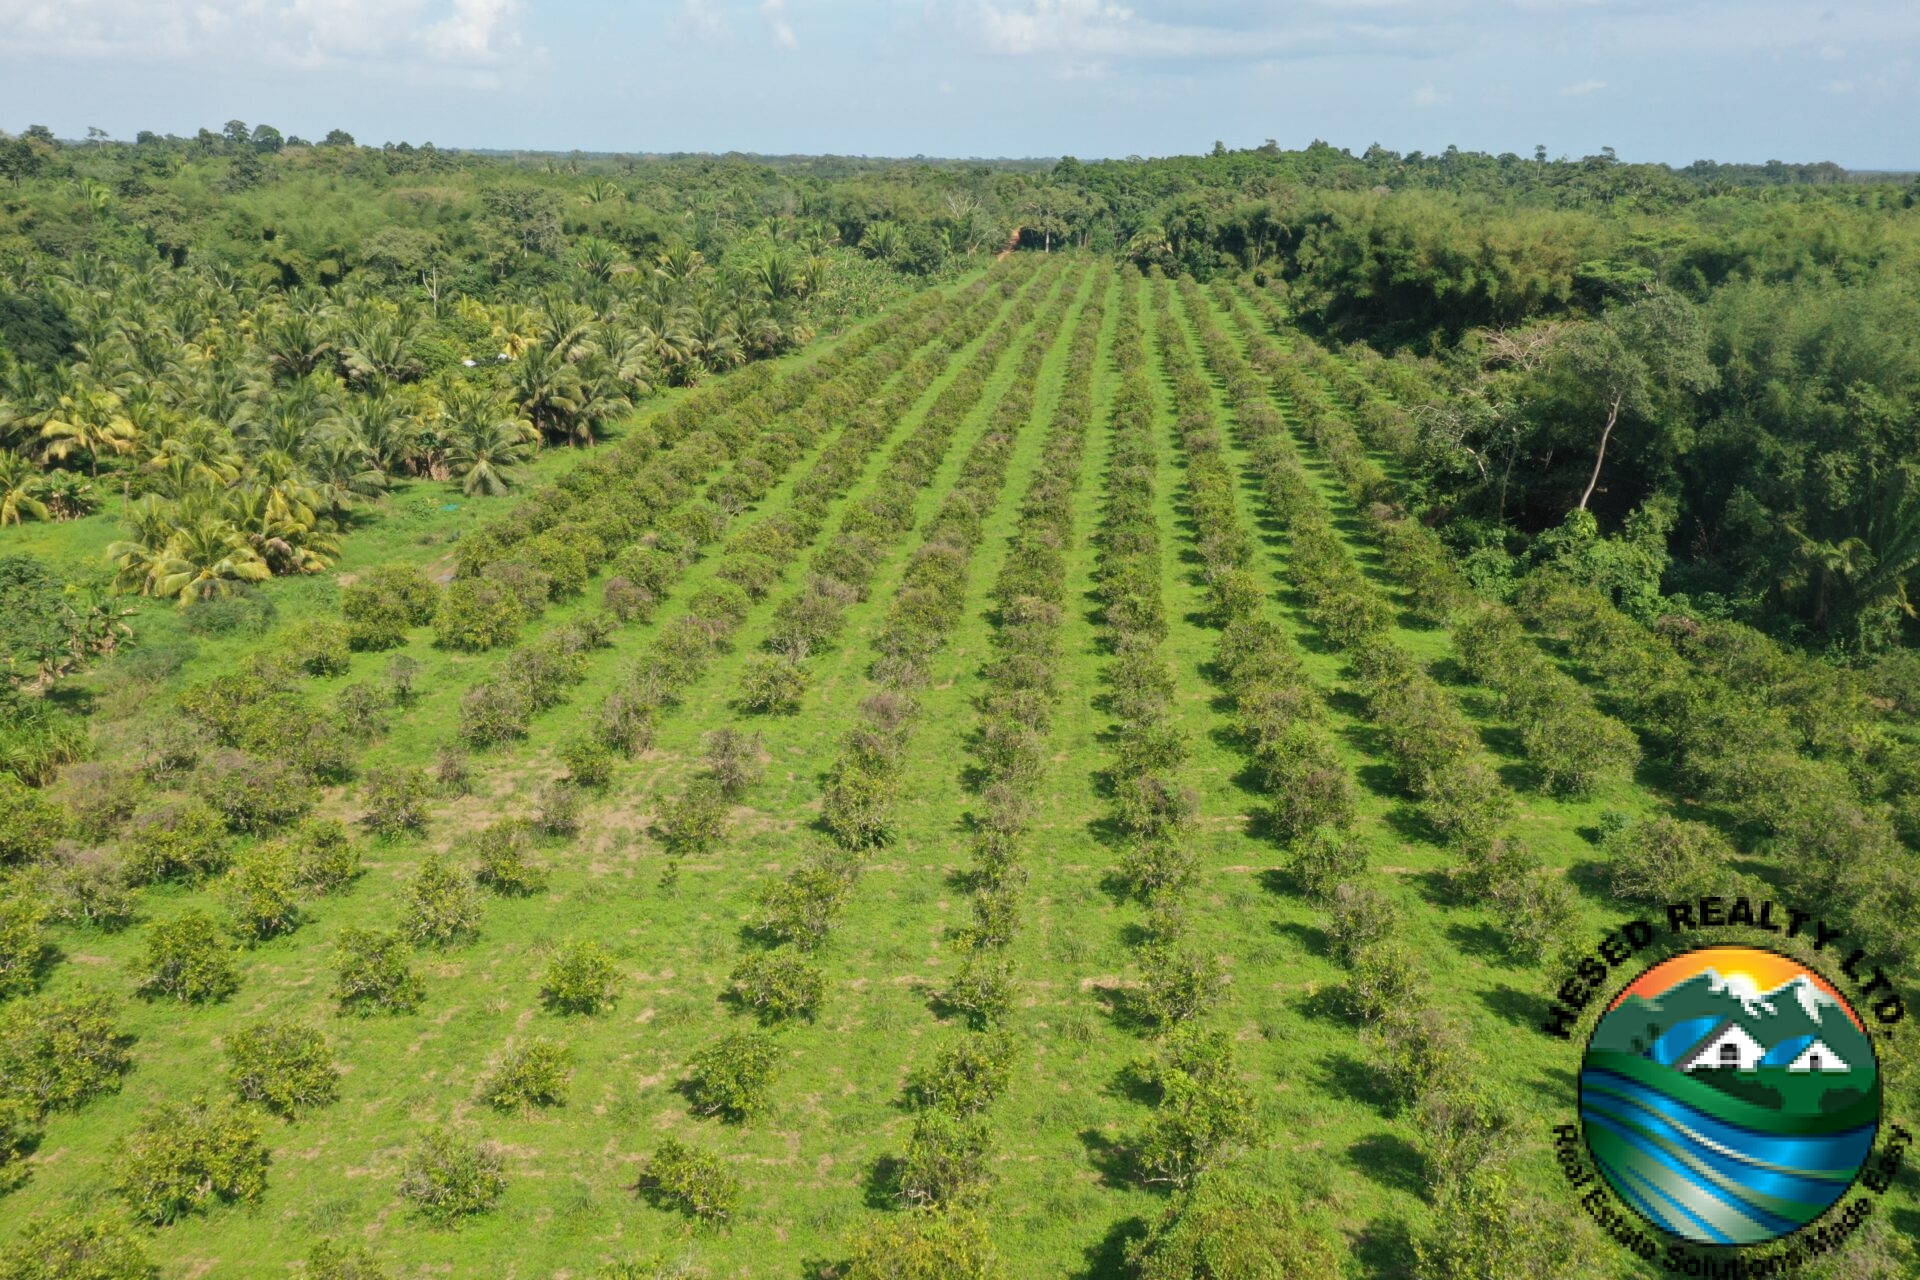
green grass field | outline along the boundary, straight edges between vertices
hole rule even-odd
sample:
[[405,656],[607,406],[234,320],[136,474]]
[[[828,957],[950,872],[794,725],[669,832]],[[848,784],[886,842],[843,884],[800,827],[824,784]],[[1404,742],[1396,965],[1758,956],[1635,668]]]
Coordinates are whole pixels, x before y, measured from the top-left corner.
[[[1071,334],[1096,288],[1107,301],[1067,581],[1064,688],[1026,851],[1025,922],[1013,946],[1020,1054],[1010,1095],[991,1111],[993,1181],[982,1208],[1009,1277],[1122,1276],[1124,1246],[1164,1210],[1168,1196],[1129,1177],[1123,1150],[1151,1113],[1127,1072],[1154,1040],[1125,1016],[1143,913],[1110,883],[1115,854],[1097,778],[1109,755],[1094,550],[1110,440],[1113,330],[1123,309],[1137,309],[1153,346],[1148,291],[1166,286],[1074,257],[1057,268],[1068,306],[1058,326],[1028,323],[1008,346],[915,508],[924,525],[1012,379],[1025,344],[1046,344],[1030,415],[968,571],[965,616],[933,661],[911,745],[894,841],[871,853],[822,958],[831,992],[819,1018],[780,1033],[785,1060],[768,1111],[741,1125],[696,1117],[678,1086],[695,1051],[748,1019],[721,1000],[756,892],[829,839],[816,825],[824,774],[872,681],[872,645],[920,534],[896,542],[836,648],[811,659],[814,681],[798,716],[745,718],[730,703],[779,601],[805,581],[802,554],[635,760],[621,762],[576,839],[545,843],[549,888],[527,899],[489,897],[477,941],[420,957],[428,998],[414,1016],[360,1019],[337,1015],[328,956],[343,928],[394,926],[402,882],[432,849],[462,856],[475,830],[529,810],[537,787],[564,772],[555,755],[630,659],[713,574],[701,561],[651,622],[620,631],[564,705],[537,718],[524,742],[477,756],[474,794],[437,804],[425,838],[366,845],[368,872],[349,895],[316,901],[302,929],[242,952],[239,993],[210,1007],[141,1001],[134,992],[146,928],[211,899],[201,888],[144,888],[139,924],[115,936],[60,928],[48,991],[92,985],[118,994],[136,1065],[119,1092],[49,1121],[26,1186],[0,1200],[0,1244],[36,1211],[112,1199],[115,1142],[153,1101],[223,1093],[221,1044],[238,1026],[270,1013],[322,1026],[347,1074],[335,1105],[274,1129],[265,1197],[150,1232],[150,1249],[168,1280],[285,1276],[322,1235],[364,1240],[402,1277],[582,1278],[627,1252],[687,1259],[713,1276],[796,1276],[846,1255],[848,1235],[896,1208],[883,1178],[912,1126],[901,1085],[951,1028],[935,997],[956,966],[951,931],[965,922],[969,743],[994,618],[989,598],[1066,374]],[[1330,956],[1320,914],[1279,869],[1281,849],[1260,834],[1215,649],[1169,383],[1158,350],[1160,537],[1179,721],[1193,746],[1187,776],[1200,793],[1200,880],[1189,899],[1195,940],[1221,957],[1232,983],[1208,1023],[1231,1032],[1263,1138],[1246,1157],[1251,1176],[1324,1205],[1356,1278],[1405,1276],[1430,1211],[1413,1122],[1376,1082],[1361,1038],[1335,996],[1345,974]],[[1455,905],[1444,882],[1450,856],[1412,818],[1337,655],[1310,624],[1290,578],[1288,538],[1269,516],[1224,388],[1209,407],[1226,433],[1243,522],[1258,532],[1255,569],[1333,719],[1342,759],[1357,780],[1370,865],[1392,888],[1433,987],[1469,1029],[1489,1082],[1523,1113],[1523,1181],[1555,1194],[1549,1127],[1573,1117],[1578,1048],[1542,1036],[1545,974],[1508,958],[1484,909]],[[1575,803],[1540,794],[1490,696],[1457,675],[1447,634],[1408,623],[1393,630],[1453,691],[1520,806],[1515,826],[1579,889],[1584,925],[1597,937],[1626,915],[1589,872],[1602,811],[1647,815],[1685,809],[1656,769]],[[90,711],[97,757],[121,756],[184,683],[221,672],[338,607],[328,576],[269,584],[278,622],[265,637],[193,639],[169,606],[149,604],[138,619],[142,648],[192,647],[183,665],[160,681],[129,682],[123,656],[71,681],[59,696]],[[734,811],[718,852],[688,858],[670,880],[650,820],[698,767],[702,734],[727,723],[763,732],[769,772]],[[404,1151],[422,1125],[455,1119],[506,1146],[509,1187],[497,1210],[444,1230],[414,1217],[396,1189]],[[445,571],[451,544],[485,509],[442,485],[414,482],[382,500],[348,536],[340,576],[398,559]],[[423,764],[452,736],[460,694],[504,657],[444,653],[421,628],[401,652],[421,662],[421,697],[366,754],[366,764]],[[697,1228],[635,1194],[643,1160],[670,1135],[722,1155],[745,1187],[740,1211],[725,1229]],[[571,1045],[576,1071],[566,1105],[526,1114],[494,1112],[476,1099],[479,1079],[509,1044],[539,1034]],[[537,995],[545,960],[560,943],[598,938],[620,958],[619,1002],[592,1018],[548,1013]],[[99,560],[116,522],[112,505],[86,521],[0,530],[0,552],[32,551],[68,574]],[[1397,597],[1399,591],[1329,469],[1300,441],[1321,492],[1364,572]],[[310,682],[315,696],[380,674],[390,654],[356,654],[349,674]],[[901,440],[981,343],[975,341],[894,428]],[[350,819],[360,812],[352,785],[327,793],[321,811]],[[547,627],[598,607],[593,590],[545,615]],[[880,476],[883,448],[841,502],[859,501]],[[544,480],[577,460],[553,449],[533,469]],[[1179,296],[1171,301],[1196,360],[1203,348]],[[791,476],[758,504],[773,512],[791,495]],[[1635,1274],[1602,1248],[1596,1274]]]

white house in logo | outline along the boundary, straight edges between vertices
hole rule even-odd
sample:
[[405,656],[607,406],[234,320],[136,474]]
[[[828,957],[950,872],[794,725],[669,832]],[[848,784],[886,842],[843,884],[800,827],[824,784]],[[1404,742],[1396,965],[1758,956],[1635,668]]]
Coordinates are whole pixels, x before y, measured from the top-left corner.
[[1784,1068],[1790,1072],[1805,1073],[1845,1074],[1852,1071],[1851,1065],[1819,1037],[1802,1035],[1784,1040],[1770,1048],[1762,1045],[1733,1017],[1722,1020],[1697,1042],[1694,1048],[1672,1063],[1682,1071],[1719,1070],[1753,1071],[1761,1067]]

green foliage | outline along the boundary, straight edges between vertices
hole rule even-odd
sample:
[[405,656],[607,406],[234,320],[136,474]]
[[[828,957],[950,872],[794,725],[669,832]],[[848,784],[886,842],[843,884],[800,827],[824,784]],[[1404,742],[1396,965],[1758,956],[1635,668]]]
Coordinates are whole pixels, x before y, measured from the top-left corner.
[[425,999],[425,985],[410,963],[411,950],[403,934],[350,927],[339,933],[333,957],[336,978],[334,991],[343,1011],[366,1016],[377,1014],[404,1014],[414,1012]]
[[265,940],[294,930],[303,919],[297,896],[301,887],[300,868],[286,842],[267,842],[241,854],[227,872],[220,886],[222,900],[238,933],[251,940]]
[[579,789],[559,780],[551,780],[542,786],[536,798],[534,825],[543,834],[553,837],[572,837],[579,833],[581,822],[582,794]]
[[749,1119],[767,1107],[768,1095],[782,1057],[777,1039],[763,1031],[739,1031],[726,1034],[702,1048],[693,1058],[687,1092],[695,1112],[706,1115],[717,1115],[740,1122]]
[[615,761],[615,753],[600,741],[590,738],[575,738],[563,745],[559,756],[568,769],[568,781],[573,785],[597,790],[602,789],[610,782]]
[[882,1218],[852,1240],[850,1257],[837,1273],[844,1280],[996,1280],[1005,1274],[985,1221],[966,1209],[946,1211],[923,1209]]
[[1732,870],[1733,848],[1709,826],[1696,822],[1661,817],[1627,825],[1605,836],[1601,849],[1608,862],[1609,888],[1614,895],[1626,900],[1656,905],[1689,900],[1718,890]]
[[548,881],[545,871],[530,861],[529,856],[532,846],[533,824],[525,819],[509,818],[495,822],[481,832],[476,842],[477,867],[476,880],[496,893],[510,897],[525,896],[541,891]]
[[433,1125],[423,1132],[407,1152],[398,1189],[422,1217],[439,1226],[452,1226],[465,1218],[491,1211],[505,1193],[504,1152],[497,1144],[477,1139],[472,1133],[452,1126]]
[[732,1216],[740,1197],[740,1184],[719,1158],[673,1139],[667,1139],[657,1148],[647,1164],[641,1180],[642,1191],[660,1207],[674,1209],[703,1223],[722,1224]]
[[0,866],[38,861],[54,846],[66,829],[67,815],[64,809],[9,773],[0,773]]
[[350,646],[356,650],[388,650],[405,642],[408,629],[433,623],[440,593],[438,586],[414,565],[388,564],[366,571],[356,581],[341,588],[341,611],[347,625]]
[[366,811],[361,821],[373,834],[388,839],[424,833],[428,820],[428,806],[435,790],[424,769],[414,766],[393,766],[368,770],[362,783],[362,802]]
[[1144,1067],[1143,1072],[1161,1096],[1148,1127],[1133,1143],[1133,1161],[1143,1181],[1185,1187],[1254,1138],[1256,1131],[1251,1098],[1240,1085],[1230,1039],[1222,1032],[1205,1033],[1181,1026],[1168,1037],[1160,1059]]
[[328,1238],[316,1242],[307,1255],[306,1280],[391,1280],[391,1275],[379,1262],[376,1256],[364,1245],[342,1243]]
[[233,994],[240,986],[232,945],[216,918],[200,910],[189,910],[170,920],[151,926],[147,934],[140,989],[145,995],[191,1003],[218,1002]]
[[984,1194],[989,1177],[990,1134],[985,1120],[977,1116],[963,1115],[939,1109],[922,1110],[916,1117],[898,1173],[900,1198],[905,1206],[948,1208],[973,1202]]
[[1310,897],[1323,902],[1331,901],[1339,884],[1355,881],[1366,870],[1367,854],[1364,845],[1346,832],[1327,826],[1314,827],[1303,839],[1295,841],[1289,852],[1288,869],[1302,890]]
[[86,1216],[65,1213],[30,1217],[18,1237],[0,1255],[0,1280],[153,1280],[159,1271],[150,1260],[142,1234],[113,1214],[99,1213]]
[[681,795],[663,802],[655,825],[658,836],[671,852],[678,854],[706,852],[714,848],[724,834],[728,810],[726,799],[718,783],[708,778],[696,778]]
[[798,954],[780,950],[748,952],[736,965],[728,978],[732,992],[741,1003],[759,1013],[763,1020],[776,1021],[797,1017],[812,1019],[826,998],[826,979],[821,969]]
[[350,664],[349,628],[342,624],[324,620],[309,621],[299,629],[284,655],[295,669],[314,676],[331,676],[346,673]]
[[908,1097],[917,1107],[944,1110],[960,1116],[979,1113],[1005,1093],[1010,1085],[1017,1044],[1010,1031],[1000,1030],[964,1035],[949,1042],[937,1052],[932,1062],[909,1076],[906,1088]]
[[290,1120],[306,1110],[329,1105],[337,1099],[340,1073],[324,1035],[317,1029],[291,1019],[280,1018],[252,1022],[227,1038],[225,1045],[229,1081],[237,1097]]
[[1554,1280],[1581,1273],[1578,1236],[1565,1224],[1556,1224],[1538,1199],[1523,1192],[1516,1175],[1496,1165],[1484,1165],[1460,1177],[1446,1179],[1436,1191],[1429,1229],[1414,1238],[1417,1280],[1479,1280],[1483,1277],[1523,1274]]
[[280,841],[293,861],[296,882],[309,893],[324,895],[344,892],[362,872],[359,851],[342,823],[334,819],[313,819],[303,823]]
[[613,955],[597,941],[577,938],[563,945],[548,965],[541,987],[541,999],[554,1011],[566,1014],[596,1014],[610,1007],[617,997],[619,971]]
[[475,652],[513,644],[527,615],[521,600],[509,589],[496,582],[482,579],[460,579],[451,584],[439,598],[433,620],[436,642],[443,647],[459,651]]
[[26,1098],[10,1092],[0,1092],[0,1197],[24,1185],[30,1175],[24,1160],[38,1147],[42,1134],[36,1110]]
[[572,1077],[572,1054],[565,1045],[536,1036],[522,1044],[510,1046],[481,1085],[481,1099],[500,1111],[562,1105]]
[[199,795],[216,811],[220,813],[231,830],[238,833],[263,833],[290,823],[307,812],[314,802],[313,789],[301,771],[284,761],[233,755],[215,760],[200,778]]
[[1128,1243],[1127,1259],[1136,1280],[1338,1280],[1344,1247],[1336,1233],[1297,1204],[1253,1183],[1240,1169],[1224,1168],[1213,1171],[1179,1194],[1145,1237]]
[[416,946],[447,947],[471,940],[477,933],[484,909],[470,872],[431,851],[402,891],[402,932]]
[[227,825],[219,813],[201,801],[184,799],[135,816],[123,845],[127,876],[137,884],[166,880],[198,880],[220,870],[226,864],[225,840]]
[[37,988],[48,951],[47,936],[43,927],[50,913],[46,904],[28,894],[0,899],[0,1000],[29,993]]
[[77,991],[10,1002],[0,1008],[0,1093],[24,1100],[36,1114],[76,1109],[97,1095],[117,1089],[122,1076],[131,1069],[130,1040],[115,1024],[116,1006],[107,994],[83,988]]
[[157,1103],[125,1139],[117,1156],[115,1187],[138,1220],[162,1226],[187,1215],[204,1212],[214,1204],[255,1201],[265,1192],[268,1154],[257,1113],[243,1107],[196,1098],[188,1103]]
[[762,654],[749,657],[740,677],[739,704],[743,710],[757,714],[790,715],[799,712],[810,680],[806,667],[784,655]]

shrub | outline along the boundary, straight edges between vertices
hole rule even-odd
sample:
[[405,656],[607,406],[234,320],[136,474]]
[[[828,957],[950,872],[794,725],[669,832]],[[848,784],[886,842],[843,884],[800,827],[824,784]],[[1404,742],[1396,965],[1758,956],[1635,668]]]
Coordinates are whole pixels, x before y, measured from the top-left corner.
[[100,850],[76,849],[50,867],[44,882],[50,915],[63,923],[79,927],[96,928],[111,934],[132,923],[136,908],[135,894],[127,883],[124,868],[118,857]]
[[68,815],[64,808],[18,780],[10,773],[0,772],[0,866],[38,861],[48,853],[64,833],[68,824]]
[[1185,841],[1177,840],[1136,839],[1128,842],[1116,870],[1131,892],[1144,903],[1181,895],[1195,880],[1199,867],[1198,855]]
[[748,658],[740,678],[739,707],[751,714],[790,715],[799,712],[809,684],[808,671],[798,662],[783,655],[759,654]]
[[964,1116],[940,1110],[926,1110],[917,1115],[899,1171],[898,1195],[908,1207],[947,1207],[972,1201],[982,1193],[989,1176],[988,1165],[989,1141],[986,1123],[978,1116]]
[[336,819],[313,819],[302,824],[283,840],[293,862],[296,883],[307,892],[326,895],[344,891],[362,872],[360,853],[343,824]]
[[342,588],[341,607],[351,646],[358,651],[392,648],[405,642],[407,628],[430,624],[435,618],[440,588],[416,566],[395,563],[365,571],[357,581]]
[[349,927],[340,933],[332,959],[336,975],[335,994],[343,1011],[368,1016],[378,1013],[401,1014],[414,1012],[425,998],[424,984],[409,962],[411,950],[402,934]]
[[563,946],[550,963],[544,976],[541,993],[543,1001],[555,1012],[597,1014],[614,1002],[618,982],[618,969],[613,955],[598,942],[582,939],[572,941]]
[[260,759],[234,753],[223,753],[200,778],[198,792],[208,805],[221,814],[231,831],[257,834],[274,829],[302,816],[313,806],[314,794],[307,777],[285,761]]
[[1524,1275],[1550,1280],[1576,1273],[1574,1254],[1578,1237],[1519,1189],[1513,1175],[1498,1167],[1482,1167],[1460,1178],[1447,1180],[1436,1192],[1429,1227],[1413,1240],[1417,1280],[1473,1280],[1486,1276]]
[[483,830],[477,840],[478,867],[475,878],[496,893],[506,896],[526,896],[540,891],[546,885],[546,873],[528,860],[533,830],[532,824],[524,819],[503,819]]
[[406,834],[418,835],[425,831],[428,819],[428,803],[434,789],[424,769],[414,766],[392,766],[369,769],[361,785],[362,801],[366,811],[361,821],[375,835],[390,839]]
[[447,947],[470,939],[477,931],[483,912],[482,904],[471,876],[466,870],[449,862],[437,852],[431,852],[422,862],[415,876],[402,891],[403,912],[402,931],[415,946]]
[[853,1241],[851,1257],[837,1273],[841,1280],[998,1280],[1006,1273],[991,1242],[985,1222],[967,1210],[918,1210],[878,1220]]
[[315,1244],[308,1254],[305,1280],[391,1280],[390,1274],[379,1262],[374,1254],[363,1245],[343,1243],[323,1238]]
[[504,1153],[496,1143],[476,1140],[469,1132],[444,1126],[434,1126],[423,1132],[411,1149],[404,1163],[399,1189],[423,1217],[438,1225],[451,1225],[462,1218],[490,1211],[505,1192]]
[[417,683],[422,664],[414,659],[401,654],[390,659],[385,669],[385,679],[388,696],[393,705],[404,709],[411,706],[418,694]]
[[656,834],[673,853],[700,853],[712,849],[724,834],[728,808],[726,800],[718,783],[709,778],[696,778],[681,795],[663,802],[655,826]]
[[149,929],[143,967],[146,974],[139,986],[142,994],[194,1003],[223,1000],[238,989],[239,979],[230,944],[215,918],[195,908]]
[[1437,1008],[1404,1006],[1390,1011],[1364,1034],[1363,1040],[1373,1056],[1372,1066],[1389,1092],[1408,1105],[1416,1102],[1429,1091],[1464,1088],[1473,1081],[1473,1057],[1460,1027]]
[[988,1027],[1003,1021],[1011,1009],[1014,992],[1012,962],[1004,955],[985,948],[967,952],[952,981],[940,995],[944,1003],[968,1015],[971,1023],[977,1027]]
[[603,701],[593,729],[596,738],[610,749],[629,757],[635,756],[650,746],[654,738],[658,703],[650,696],[640,691],[621,689],[613,692]]
[[1256,1134],[1252,1101],[1238,1083],[1230,1040],[1223,1032],[1202,1033],[1181,1027],[1168,1038],[1161,1061],[1148,1072],[1161,1097],[1147,1128],[1134,1145],[1134,1160],[1145,1182],[1185,1187]]
[[543,784],[536,798],[534,823],[543,834],[555,837],[570,837],[578,834],[581,824],[582,797],[579,790],[556,779]]
[[1601,848],[1609,863],[1609,887],[1614,896],[1627,900],[1655,904],[1684,901],[1711,891],[1729,875],[1734,851],[1730,844],[1711,828],[1701,823],[1662,817],[1625,825],[1604,838]]
[[1369,1023],[1383,1019],[1398,1009],[1425,1004],[1427,993],[1423,967],[1408,947],[1396,941],[1384,939],[1363,945],[1352,957],[1347,985],[1348,1001],[1353,1014]]
[[276,841],[261,845],[242,855],[228,871],[221,885],[221,897],[237,932],[248,939],[263,940],[292,931],[302,922],[297,896],[300,885],[295,863],[285,844]]
[[268,1153],[256,1114],[245,1108],[196,1098],[188,1103],[157,1103],[123,1143],[116,1161],[116,1188],[139,1221],[163,1226],[191,1213],[203,1212],[215,1202],[257,1201],[265,1190]]
[[29,1218],[19,1236],[0,1257],[0,1280],[152,1280],[159,1272],[149,1260],[142,1235],[115,1215],[80,1216],[61,1214]]
[[518,682],[496,680],[476,684],[461,697],[458,733],[461,741],[474,748],[484,748],[524,737],[535,708],[526,688]]
[[132,1064],[127,1048],[130,1042],[115,1026],[116,1006],[103,992],[85,989],[67,994],[41,996],[0,1006],[0,1095],[23,1098],[36,1114],[74,1109],[98,1095],[115,1089]]
[[0,900],[0,1000],[32,992],[38,986],[42,968],[46,962],[48,947],[44,924],[49,912],[45,904],[33,897],[21,896]]
[[892,808],[899,787],[894,777],[866,771],[843,760],[835,765],[823,794],[822,822],[844,848],[857,849],[883,845],[891,839],[894,822]]
[[724,1035],[701,1049],[693,1058],[687,1092],[696,1113],[743,1121],[763,1110],[781,1058],[777,1040],[767,1032],[739,1031]]
[[1307,896],[1323,901],[1331,898],[1337,886],[1361,874],[1366,869],[1367,853],[1361,842],[1339,829],[1323,826],[1314,828],[1304,839],[1296,842],[1290,851],[1289,870],[1295,881]]
[[603,603],[608,613],[623,625],[638,620],[644,620],[651,615],[656,599],[644,588],[627,577],[616,575],[608,579],[603,587]]
[[388,712],[393,702],[390,695],[366,683],[355,683],[342,687],[333,702],[334,719],[344,733],[357,742],[367,743],[388,729]]
[[570,1051],[562,1044],[542,1038],[535,1038],[522,1045],[510,1047],[481,1086],[481,1099],[498,1110],[528,1109],[533,1107],[562,1105],[572,1076]]
[[725,797],[736,800],[761,780],[764,773],[764,749],[760,734],[746,734],[730,727],[724,727],[705,734],[704,740],[706,768]]
[[509,645],[517,638],[520,626],[528,615],[514,592],[499,582],[483,579],[460,579],[451,584],[439,598],[433,619],[435,642],[444,648],[473,652]]
[[[62,797],[70,815],[72,833],[83,839],[104,841],[116,835],[137,810],[143,784],[138,773],[129,768],[117,765],[84,763],[69,767],[62,773]],[[4,837],[0,837],[0,864],[8,861],[4,848]]]
[[561,759],[568,769],[567,781],[576,786],[598,790],[604,788],[611,780],[615,757],[611,749],[598,740],[590,738],[575,738],[563,745],[560,751]]
[[1374,886],[1358,883],[1344,883],[1335,887],[1328,909],[1327,931],[1334,955],[1344,964],[1350,964],[1361,949],[1387,936],[1395,926],[1399,913],[1393,901]]
[[1577,931],[1580,915],[1575,892],[1562,876],[1540,871],[1502,883],[1492,897],[1499,919],[1499,926],[1508,950],[1516,957],[1529,964],[1538,964],[1547,959],[1556,945]]
[[300,1022],[282,1018],[253,1022],[228,1038],[225,1045],[230,1085],[241,1099],[261,1105],[276,1115],[292,1118],[302,1111],[327,1105],[337,1100],[340,1072],[334,1062],[329,1045],[320,1031]]
[[29,1175],[25,1160],[37,1147],[43,1135],[35,1108],[25,1098],[0,1091],[0,1197],[24,1185]]
[[1141,999],[1142,1008],[1159,1026],[1170,1027],[1186,1021],[1210,1009],[1220,998],[1227,979],[1216,956],[1171,943],[1155,941],[1142,950],[1141,964],[1144,984]]
[[1144,1237],[1128,1243],[1125,1259],[1139,1280],[1339,1280],[1344,1249],[1338,1237],[1323,1223],[1303,1213],[1297,1205],[1248,1180],[1236,1170],[1220,1169],[1201,1179],[1177,1197]]
[[124,842],[125,866],[130,879],[139,884],[165,880],[197,880],[220,870],[225,864],[224,842],[227,827],[220,814],[201,801],[185,799],[136,817]]
[[1011,1034],[1002,1030],[961,1036],[941,1048],[930,1065],[910,1075],[906,1087],[908,1097],[917,1107],[944,1110],[961,1116],[978,1113],[1004,1094],[1010,1083],[1016,1044]]
[[435,767],[435,781],[442,795],[449,798],[457,798],[471,794],[473,788],[469,756],[465,749],[455,744],[445,744],[437,751]]
[[769,952],[752,952],[743,957],[728,976],[732,991],[740,1002],[754,1009],[767,1021],[796,1017],[812,1018],[825,999],[825,977],[821,970],[798,955],[781,949]]
[[673,1139],[667,1139],[661,1143],[649,1161],[640,1183],[643,1193],[659,1207],[674,1209],[703,1222],[720,1224],[732,1215],[741,1191],[738,1182],[719,1158]]
[[812,950],[826,942],[834,919],[847,900],[855,870],[847,854],[832,851],[817,853],[783,879],[772,884],[760,893],[754,927],[761,933],[777,941],[791,942],[802,950]]
[[1473,1087],[1463,1090],[1433,1090],[1420,1099],[1414,1118],[1430,1187],[1438,1189],[1449,1181],[1506,1158],[1518,1146],[1523,1134],[1518,1114],[1504,1102]]

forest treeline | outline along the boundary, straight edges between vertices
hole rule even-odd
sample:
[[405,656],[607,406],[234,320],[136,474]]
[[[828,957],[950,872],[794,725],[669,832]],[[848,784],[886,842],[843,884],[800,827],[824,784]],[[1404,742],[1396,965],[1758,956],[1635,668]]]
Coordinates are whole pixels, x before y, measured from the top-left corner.
[[337,129],[315,142],[234,120],[195,136],[62,142],[40,127],[0,142],[0,522],[83,515],[116,490],[128,503],[115,569],[121,588],[184,598],[331,562],[352,507],[408,476],[449,480],[478,496],[506,491],[542,444],[584,443],[650,393],[790,349],[926,279],[1014,248],[1082,247],[1202,279],[1243,270],[1283,291],[1292,318],[1359,357],[1387,354],[1421,435],[1405,478],[1412,503],[1463,555],[1477,584],[1496,594],[1532,564],[1578,552],[1684,613],[1743,619],[1817,649],[1866,655],[1912,640],[1909,582],[1919,565],[1920,181],[1817,164],[1634,165],[1607,152],[1582,158],[1264,146],[1179,158],[1051,162],[477,154],[404,144],[364,147]]

